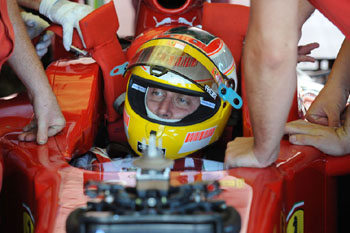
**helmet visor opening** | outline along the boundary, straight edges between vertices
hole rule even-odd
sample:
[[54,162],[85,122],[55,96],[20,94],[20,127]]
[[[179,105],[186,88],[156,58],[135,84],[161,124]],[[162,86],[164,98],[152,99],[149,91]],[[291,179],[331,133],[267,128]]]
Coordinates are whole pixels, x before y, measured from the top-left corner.
[[135,112],[142,117],[152,122],[159,123],[164,125],[181,126],[189,125],[205,121],[215,114],[218,110],[221,103],[221,99],[214,100],[206,93],[193,91],[176,87],[170,85],[159,83],[141,78],[136,75],[132,75],[129,82],[128,93],[128,101]]
[[162,88],[149,86],[147,89],[145,99],[145,104],[148,117],[167,122],[176,122],[180,121],[184,118],[196,111],[200,105],[201,97],[199,96],[194,96],[172,91]]

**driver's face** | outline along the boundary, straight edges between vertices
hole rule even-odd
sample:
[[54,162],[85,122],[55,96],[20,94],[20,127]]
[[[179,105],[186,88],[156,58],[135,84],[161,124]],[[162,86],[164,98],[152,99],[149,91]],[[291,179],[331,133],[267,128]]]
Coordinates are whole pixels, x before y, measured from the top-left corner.
[[147,93],[146,99],[146,103],[150,111],[154,114],[161,118],[166,119],[181,119],[192,113],[199,107],[200,103],[200,97],[196,97],[177,93],[175,92],[167,91],[162,89],[150,87]]

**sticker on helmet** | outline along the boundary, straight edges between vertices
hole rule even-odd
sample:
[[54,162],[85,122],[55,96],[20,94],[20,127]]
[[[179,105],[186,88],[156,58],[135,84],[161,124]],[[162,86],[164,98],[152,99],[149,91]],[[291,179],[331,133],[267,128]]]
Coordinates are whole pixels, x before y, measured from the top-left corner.
[[133,83],[132,86],[132,88],[141,92],[145,93],[146,92],[146,88],[135,83]]
[[214,103],[201,99],[200,101],[201,105],[214,109],[215,107],[215,103]]
[[126,127],[129,127],[129,124],[130,118],[127,112],[125,111],[127,110],[124,110],[123,115],[123,120]]
[[207,85],[205,85],[205,91],[214,99],[216,99],[217,95],[217,93]]
[[216,126],[205,130],[192,132],[188,132],[186,136],[183,144],[180,150],[179,149],[179,153],[185,153],[203,148],[204,146],[208,145],[211,139],[214,134],[216,127]]

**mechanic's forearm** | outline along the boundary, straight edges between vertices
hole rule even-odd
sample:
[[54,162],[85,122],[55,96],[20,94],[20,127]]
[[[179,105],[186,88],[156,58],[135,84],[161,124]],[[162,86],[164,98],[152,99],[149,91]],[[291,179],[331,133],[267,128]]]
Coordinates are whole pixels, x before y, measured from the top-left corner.
[[302,27],[306,20],[311,16],[315,9],[313,5],[308,1],[306,0],[299,0],[298,3],[298,22],[299,40],[301,37]]
[[39,8],[40,5],[41,1],[41,0],[17,0],[17,3],[21,6],[26,7],[33,10],[37,10],[38,12]]
[[12,23],[15,35],[15,41],[14,50],[12,56],[8,59],[9,63],[23,83],[27,88],[32,97],[40,95],[44,97],[44,98],[51,94],[51,88],[49,84],[44,70],[41,62],[31,42],[27,33],[21,17],[19,11],[16,0],[8,0],[8,11],[11,22]]
[[334,88],[334,90],[340,90],[342,89],[349,94],[350,86],[350,41],[349,39],[345,39],[338,54],[335,62],[333,66],[327,82],[327,86]]
[[[297,6],[293,0],[280,2],[267,0],[265,1],[258,0],[251,3],[255,5],[255,10],[265,8],[265,11],[259,12],[254,12],[254,17],[251,17],[250,26],[248,30],[246,44],[244,50],[244,71],[246,83],[247,97],[254,137],[254,153],[259,161],[263,164],[267,164],[276,158],[278,154],[280,142],[284,131],[284,127],[289,111],[296,86],[296,70],[298,33],[297,14]],[[272,5],[279,10],[273,10]],[[275,19],[285,19],[283,21]]]
[[[254,145],[255,149],[254,152],[257,156],[258,160],[264,162],[265,158],[267,161],[274,160],[270,157],[276,157],[279,150],[280,141],[283,135],[284,127],[289,111],[295,90],[296,82],[295,66],[296,56],[290,56],[289,61],[286,58],[283,63],[277,65],[278,67],[273,68],[264,62],[267,58],[262,57],[258,58],[247,55],[244,60],[245,64],[262,64],[255,67],[250,66],[245,68],[247,94],[248,98],[250,116],[255,140]],[[248,54],[250,51],[248,41],[246,51]],[[291,69],[287,66],[293,66],[295,69]]]

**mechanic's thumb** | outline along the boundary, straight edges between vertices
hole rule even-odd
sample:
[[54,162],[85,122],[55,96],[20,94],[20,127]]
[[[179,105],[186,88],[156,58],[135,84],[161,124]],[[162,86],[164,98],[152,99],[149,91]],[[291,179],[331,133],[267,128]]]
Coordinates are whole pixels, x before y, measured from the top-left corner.
[[69,24],[64,24],[63,27],[63,41],[64,49],[65,47],[66,51],[70,51],[70,49],[72,42],[73,30],[73,28],[74,30],[73,25]]
[[320,116],[316,114],[313,114],[309,112],[307,112],[305,117],[309,122],[322,125],[327,126],[328,126],[328,118],[324,116]]
[[319,145],[316,145],[317,140],[316,139],[317,136],[301,134],[294,134],[289,136],[289,141],[291,144],[298,145],[305,145],[317,147]]
[[40,120],[38,119],[37,125],[38,125],[37,135],[36,136],[36,140],[38,144],[42,145],[46,143],[48,139],[48,126],[46,121]]

